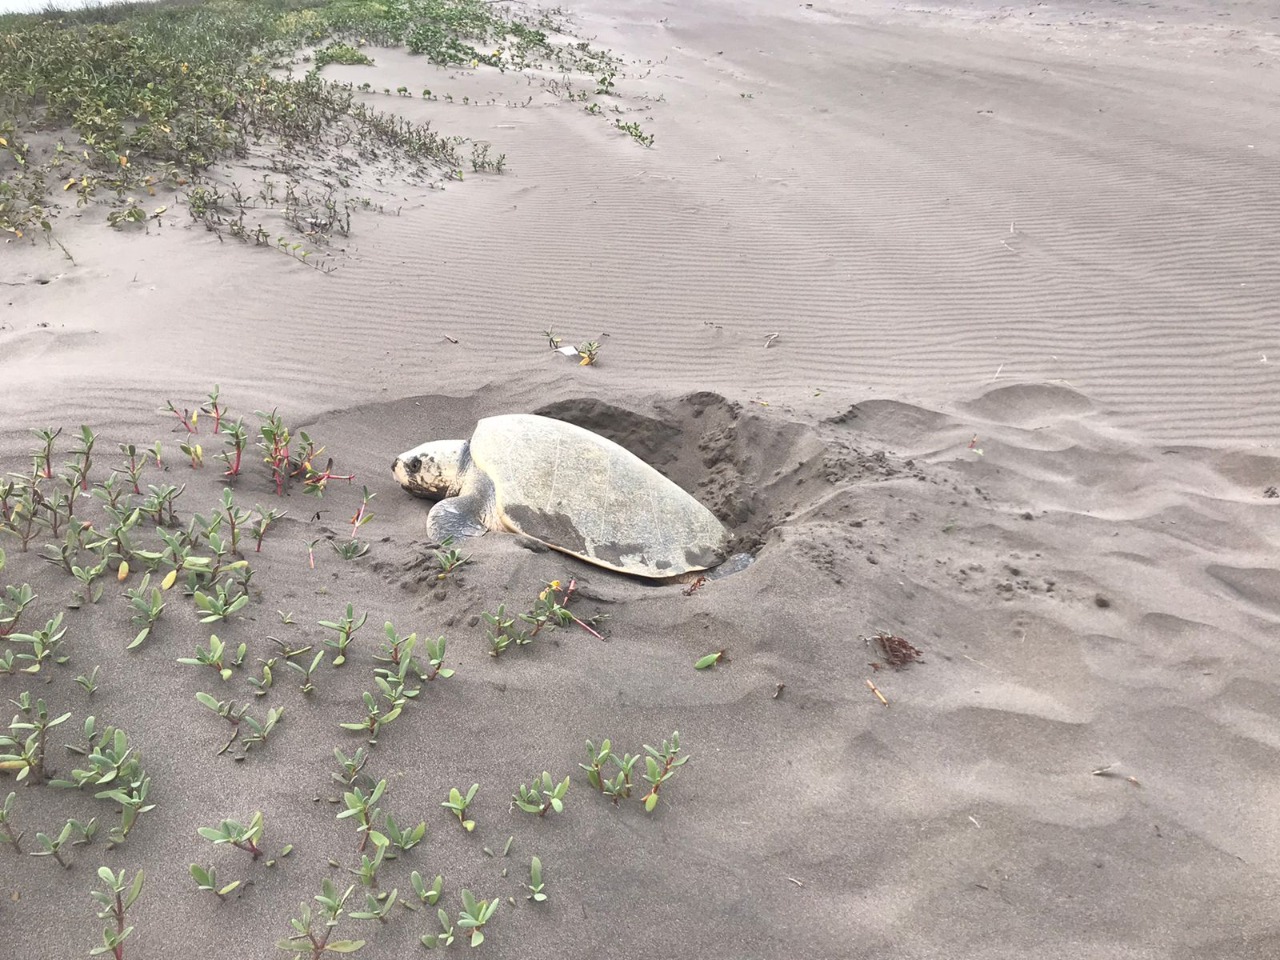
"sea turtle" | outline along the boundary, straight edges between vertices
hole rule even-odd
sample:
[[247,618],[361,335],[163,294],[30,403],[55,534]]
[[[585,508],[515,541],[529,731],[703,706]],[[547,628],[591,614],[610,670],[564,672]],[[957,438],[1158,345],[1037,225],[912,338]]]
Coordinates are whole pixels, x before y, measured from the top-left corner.
[[515,532],[593,564],[634,575],[665,579],[714,567],[726,559],[729,536],[721,522],[695,498],[623,447],[574,424],[537,415],[513,414],[480,419],[470,440],[431,441],[401,454],[392,465],[393,474],[405,491],[439,501],[428,513],[427,532],[434,539],[477,536],[491,530]]

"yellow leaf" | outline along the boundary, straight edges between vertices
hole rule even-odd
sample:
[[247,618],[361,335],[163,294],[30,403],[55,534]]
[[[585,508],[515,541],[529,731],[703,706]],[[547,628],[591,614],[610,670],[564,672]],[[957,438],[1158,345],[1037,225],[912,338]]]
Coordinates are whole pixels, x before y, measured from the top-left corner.
[[128,578],[130,570],[129,565],[127,561],[122,561],[119,566],[117,577],[118,581],[123,582]]
[[161,586],[163,590],[167,591],[173,586],[176,581],[178,569],[175,569],[170,571],[163,580]]
[[77,181],[75,178],[71,178],[63,187],[64,191],[66,191],[77,185]]
[[7,147],[8,143],[6,139],[0,136],[0,147]]

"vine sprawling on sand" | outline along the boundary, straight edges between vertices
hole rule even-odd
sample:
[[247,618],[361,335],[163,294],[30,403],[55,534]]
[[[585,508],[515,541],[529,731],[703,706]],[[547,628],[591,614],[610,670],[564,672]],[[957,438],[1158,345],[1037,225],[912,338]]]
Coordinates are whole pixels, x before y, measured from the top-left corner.
[[[238,239],[267,243],[267,231],[246,229],[241,201],[238,220],[224,193],[201,183],[201,174],[216,162],[266,154],[272,168],[291,176],[324,173],[319,201],[298,203],[288,220],[305,233],[319,211],[326,229],[342,225],[357,201],[335,202],[333,189],[350,187],[350,173],[365,163],[393,164],[399,174],[442,170],[461,178],[461,140],[368,106],[351,84],[324,80],[318,71],[324,64],[369,62],[359,48],[371,43],[404,46],[438,64],[524,69],[546,65],[597,72],[613,61],[586,44],[556,44],[550,34],[562,28],[552,15],[473,0],[176,0],[160,3],[131,3],[66,12],[0,16],[0,229],[15,237],[50,232],[58,206],[74,197],[77,206],[108,203],[112,226],[160,222],[167,207],[146,211],[136,198],[183,191],[193,216],[221,234],[224,228]],[[476,144],[471,157],[472,169],[501,169],[501,158],[489,158],[487,145]]]

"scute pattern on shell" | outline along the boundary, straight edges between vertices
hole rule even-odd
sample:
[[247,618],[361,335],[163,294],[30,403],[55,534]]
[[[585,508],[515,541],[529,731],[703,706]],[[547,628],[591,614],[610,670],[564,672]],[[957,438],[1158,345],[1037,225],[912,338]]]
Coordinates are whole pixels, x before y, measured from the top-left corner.
[[470,444],[472,469],[482,471],[491,480],[497,517],[511,530],[598,565],[643,577],[668,577],[711,567],[725,559],[729,534],[715,516],[687,492],[621,446],[573,424],[540,416],[519,414],[487,418],[478,423]]

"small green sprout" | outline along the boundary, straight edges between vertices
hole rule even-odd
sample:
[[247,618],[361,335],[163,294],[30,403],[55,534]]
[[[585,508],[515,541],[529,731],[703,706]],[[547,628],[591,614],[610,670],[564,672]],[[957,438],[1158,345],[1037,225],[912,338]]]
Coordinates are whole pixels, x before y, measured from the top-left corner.
[[374,832],[374,825],[381,815],[381,811],[376,805],[385,791],[387,784],[384,778],[368,793],[358,786],[345,793],[343,799],[345,808],[336,815],[338,820],[356,818],[357,831],[361,836],[359,850],[364,851],[371,836]]
[[198,834],[216,845],[227,844],[250,853],[254,862],[262,857],[264,852],[259,844],[263,837],[264,827],[262,812],[255,813],[249,824],[245,825],[233,820],[222,820],[217,827],[198,827]]
[[448,946],[452,944],[454,939],[454,928],[449,915],[444,909],[440,908],[437,913],[438,919],[442,929],[442,933],[422,935],[421,940],[422,944],[429,949],[434,949],[439,946]]
[[244,659],[247,648],[246,644],[241,643],[234,658],[227,658],[226,644],[215,635],[211,635],[207,648],[197,648],[193,658],[177,658],[177,662],[188,665],[201,666],[207,666],[217,671],[221,677],[225,681],[231,677],[233,672],[231,668],[240,666]]
[[367,554],[370,548],[370,544],[354,539],[343,541],[330,541],[332,547],[341,558],[348,561],[360,558]]
[[362,721],[343,722],[338,725],[342,728],[353,731],[363,731],[369,734],[369,744],[376,744],[382,728],[394,721],[400,715],[405,701],[394,702],[389,710],[384,714],[376,699],[372,693],[367,691],[361,694],[366,711],[366,716]]
[[443,891],[443,876],[437,875],[431,887],[428,888],[419,871],[413,871],[410,878],[414,890],[420,901],[428,905],[436,905]]
[[74,822],[68,821],[56,838],[51,838],[43,832],[37,832],[36,839],[42,849],[32,851],[31,856],[50,856],[65,869],[69,869],[71,864],[62,858],[63,847],[70,845],[71,838],[75,832]]
[[[421,822],[415,827],[401,828],[394,818],[389,813],[385,819],[382,833],[374,831],[374,837],[383,836],[395,850],[402,853],[407,851],[420,843],[425,836],[426,822]],[[388,857],[394,859],[397,853],[390,853]]]
[[451,788],[449,799],[440,805],[452,811],[457,817],[460,823],[467,832],[472,832],[475,827],[475,821],[465,817],[466,812],[478,792],[479,784],[477,783],[472,785],[465,796],[456,788]]
[[310,956],[311,960],[319,960],[327,953],[347,954],[360,950],[366,943],[362,940],[333,940],[332,937],[342,914],[345,903],[354,889],[352,884],[339,896],[331,880],[325,879],[322,886],[322,892],[314,897],[321,907],[319,918],[314,914],[309,904],[302,903],[299,917],[291,918],[290,924],[297,933],[276,943],[278,949]]
[[368,760],[369,753],[359,746],[352,757],[348,757],[338,748],[334,748],[334,754],[341,768],[341,773],[331,773],[331,780],[343,786],[352,786]]
[[346,650],[354,635],[364,624],[367,620],[368,614],[363,612],[357,620],[354,614],[354,605],[349,603],[346,607],[345,616],[338,621],[319,621],[319,626],[335,632],[336,636],[332,638],[325,637],[324,644],[338,652],[333,661],[335,667],[341,667],[346,661]]
[[527,813],[536,814],[542,817],[551,809],[558,813],[563,811],[563,799],[570,787],[570,778],[566,777],[562,782],[556,783],[548,772],[544,771],[540,777],[535,775],[532,787],[521,785],[518,792],[512,799],[514,804]]
[[241,887],[242,881],[236,880],[224,885],[219,885],[216,870],[213,866],[205,868],[197,864],[191,864],[189,870],[198,887],[202,891],[208,891],[214,893],[220,900],[225,898],[230,893]]
[[0,809],[0,842],[6,843],[13,846],[16,853],[22,853],[20,842],[25,833],[16,831],[13,824],[16,793],[10,791]]
[[312,678],[314,673],[327,655],[327,650],[319,650],[306,666],[296,663],[290,659],[286,660],[287,665],[292,669],[302,675],[302,684],[300,688],[304,694],[309,694],[315,690]]
[[74,681],[84,689],[90,698],[97,691],[97,680],[100,666],[95,665],[89,674],[77,676]]
[[453,547],[453,537],[448,537],[441,544],[442,549],[434,552],[434,556],[439,570],[436,580],[443,580],[466,564],[470,562],[471,557],[464,557],[459,550]]
[[398,899],[398,890],[394,889],[388,893],[378,894],[371,891],[366,894],[366,908],[362,911],[353,911],[349,914],[353,919],[376,920],[384,923]]
[[236,592],[233,584],[222,582],[212,584],[212,591],[207,594],[199,590],[194,591],[193,599],[197,608],[201,615],[199,619],[201,623],[211,623],[225,620],[248,604],[249,596],[247,592]]
[[664,740],[660,751],[646,744],[644,748],[647,754],[645,779],[650,785],[650,791],[644,798],[645,811],[652,812],[658,804],[660,788],[674,777],[676,770],[688,761],[689,756],[680,756],[679,732],[675,731],[669,740]]
[[373,858],[362,852],[359,866],[355,870],[349,871],[356,875],[361,885],[368,888],[376,889],[378,885],[377,875],[383,863],[388,844],[385,837],[378,837],[375,841],[375,852]]
[[162,588],[150,586],[150,572],[143,577],[138,589],[125,589],[126,596],[134,612],[133,619],[134,625],[141,628],[139,632],[125,649],[131,650],[137,648],[146,640],[165,606]]
[[531,892],[527,899],[534,902],[545,902],[548,898],[544,891],[545,886],[542,876],[542,865],[540,859],[536,855],[531,858],[530,871],[530,882],[524,886]]
[[92,898],[99,906],[97,916],[110,924],[103,930],[103,944],[90,950],[91,957],[111,952],[115,960],[123,960],[124,954],[123,943],[133,930],[133,926],[126,926],[126,914],[140,896],[144,882],[144,873],[140,869],[131,883],[126,883],[125,871],[121,870],[117,877],[107,866],[99,867],[97,874],[102,882],[102,889],[91,891]]
[[469,890],[463,888],[461,895],[463,902],[463,908],[456,925],[464,931],[470,930],[470,944],[473,948],[479,946],[484,941],[484,935],[481,929],[494,914],[500,901],[496,898],[490,901],[477,900]]

